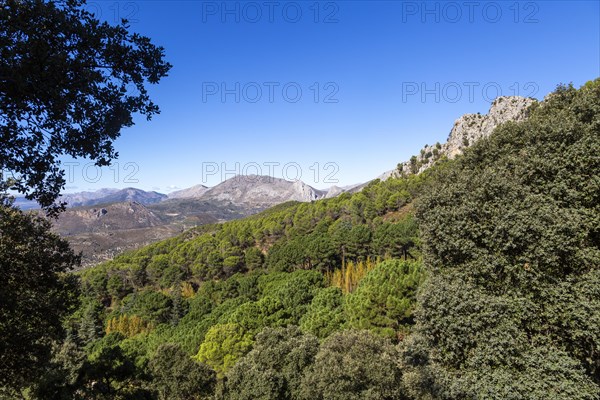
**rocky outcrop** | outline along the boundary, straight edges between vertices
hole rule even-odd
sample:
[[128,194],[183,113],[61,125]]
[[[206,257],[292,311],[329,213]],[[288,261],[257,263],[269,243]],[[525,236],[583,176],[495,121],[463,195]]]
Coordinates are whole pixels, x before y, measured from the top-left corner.
[[302,181],[297,180],[293,182],[293,186],[295,193],[291,195],[291,200],[293,200],[305,202],[317,200],[325,197],[326,192],[318,190],[308,185]]
[[456,120],[447,142],[441,152],[451,158],[462,153],[464,148],[467,147],[482,138],[488,137],[493,131],[499,125],[509,121],[517,122],[526,119],[528,115],[528,110],[532,104],[536,102],[535,99],[519,97],[514,96],[512,97],[499,97],[492,103],[489,111],[487,115],[475,114],[467,114]]
[[527,118],[530,106],[538,101],[534,99],[515,96],[503,96],[495,99],[492,103],[488,114],[466,114],[456,120],[446,143],[442,144],[428,145],[422,148],[419,155],[414,156],[408,161],[399,164],[397,169],[382,174],[379,178],[384,180],[392,176],[406,175],[421,172],[432,166],[435,162],[444,156],[451,159],[463,153],[465,149],[481,139],[489,136],[497,126],[510,121],[518,122]]
[[330,187],[325,196],[327,198],[332,198],[337,196],[346,191],[345,190],[345,189],[334,185]]

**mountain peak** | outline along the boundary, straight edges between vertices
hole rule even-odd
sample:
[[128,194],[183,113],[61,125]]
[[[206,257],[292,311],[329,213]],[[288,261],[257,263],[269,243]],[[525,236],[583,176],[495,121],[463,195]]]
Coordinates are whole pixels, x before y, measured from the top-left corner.
[[299,180],[293,181],[288,181],[284,179],[269,176],[255,175],[237,175],[209,189],[198,198],[204,200],[211,200],[236,204],[252,204],[258,207],[265,207],[288,201],[297,201],[306,202],[315,200],[325,197],[325,192],[316,189]]

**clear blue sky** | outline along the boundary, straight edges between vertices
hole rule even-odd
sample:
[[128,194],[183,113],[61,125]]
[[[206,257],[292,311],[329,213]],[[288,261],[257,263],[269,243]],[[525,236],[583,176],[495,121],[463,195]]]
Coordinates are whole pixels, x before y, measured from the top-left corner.
[[577,86],[600,75],[600,9],[598,1],[470,2],[418,2],[385,1],[290,2],[120,1],[91,1],[88,7],[104,19],[130,16],[132,30],[151,37],[154,42],[165,47],[168,60],[174,65],[170,75],[150,90],[153,98],[163,111],[149,123],[138,117],[136,127],[125,130],[115,145],[120,154],[117,166],[102,169],[102,178],[95,182],[93,169],[84,170],[85,161],[72,168],[67,192],[110,187],[137,187],[165,192],[198,184],[214,185],[223,178],[222,170],[256,173],[258,165],[262,173],[294,179],[299,165],[304,182],[320,188],[331,186],[336,179],[340,186],[367,181],[407,159],[425,144],[445,141],[455,119],[465,113],[486,113],[495,94],[519,94],[542,98],[558,84],[572,82]]

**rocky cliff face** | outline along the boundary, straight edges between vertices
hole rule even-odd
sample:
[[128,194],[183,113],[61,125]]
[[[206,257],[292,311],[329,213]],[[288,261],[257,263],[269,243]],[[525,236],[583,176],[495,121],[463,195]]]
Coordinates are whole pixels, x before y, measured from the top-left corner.
[[399,164],[396,170],[386,172],[378,178],[386,179],[392,176],[397,176],[402,174],[420,173],[433,165],[436,161],[445,156],[451,159],[463,153],[464,149],[472,145],[479,140],[489,136],[498,125],[510,121],[518,122],[527,118],[530,106],[538,101],[534,99],[515,96],[503,96],[495,99],[492,103],[488,114],[466,114],[456,120],[446,143],[442,144],[428,145],[421,149],[420,154],[413,157],[409,161]]

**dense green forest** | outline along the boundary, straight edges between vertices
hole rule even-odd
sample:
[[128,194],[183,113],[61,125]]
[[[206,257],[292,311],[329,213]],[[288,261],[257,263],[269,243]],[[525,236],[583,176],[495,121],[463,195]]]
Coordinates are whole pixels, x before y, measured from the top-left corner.
[[443,159],[421,174],[373,182],[360,192],[308,203],[287,203],[242,220],[195,228],[177,237],[130,252],[81,273],[63,276],[61,282],[70,285],[72,312],[63,318],[64,340],[52,340],[51,360],[21,394],[27,399],[383,399],[600,399],[600,79],[576,89],[565,85],[531,108],[526,122],[504,124],[453,161]]

